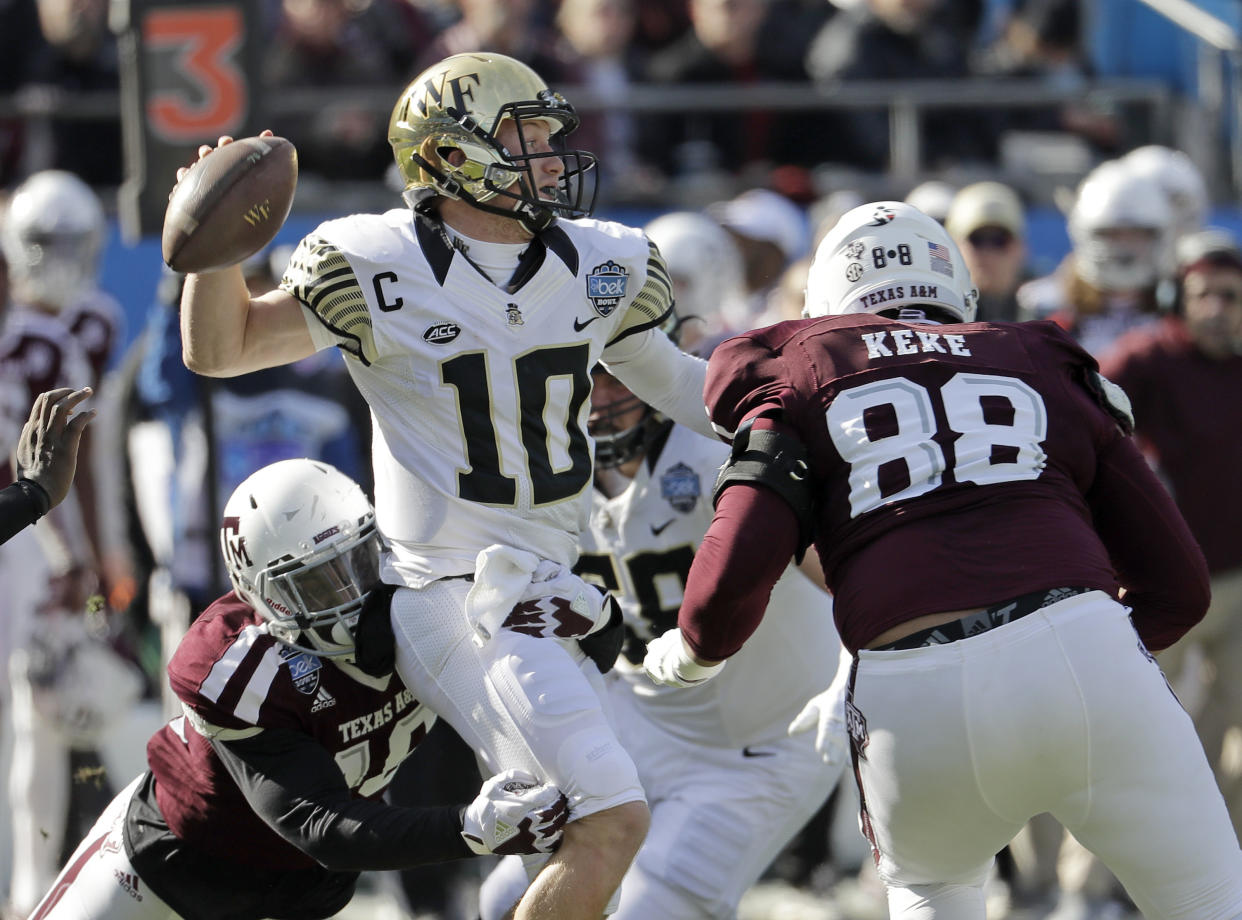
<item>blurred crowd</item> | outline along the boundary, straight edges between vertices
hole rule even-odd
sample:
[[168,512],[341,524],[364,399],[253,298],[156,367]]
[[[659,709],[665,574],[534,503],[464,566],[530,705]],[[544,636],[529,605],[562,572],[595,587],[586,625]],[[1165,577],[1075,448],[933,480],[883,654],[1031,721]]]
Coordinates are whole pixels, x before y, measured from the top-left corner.
[[[272,129],[296,142],[303,171],[330,179],[379,180],[390,163],[385,137],[387,112],[361,105],[340,90],[397,89],[430,63],[452,53],[487,48],[528,62],[555,88],[577,87],[586,118],[578,142],[587,149],[607,150],[605,194],[633,199],[656,194],[674,179],[683,193],[687,182],[771,176],[792,197],[808,195],[807,170],[826,163],[877,173],[889,166],[889,115],[885,107],[845,107],[814,111],[761,108],[672,111],[640,118],[621,104],[635,88],[678,90],[770,84],[816,87],[828,94],[843,81],[1024,79],[1072,95],[1092,79],[1081,0],[582,0],[264,0],[260,61]],[[46,85],[73,93],[119,89],[117,37],[109,30],[108,0],[5,0],[0,5],[0,94]],[[1003,139],[1015,132],[1051,132],[1073,138],[1096,160],[1138,144],[1143,121],[1072,98],[1073,103],[1000,109],[931,108],[921,124],[926,169],[996,166]],[[96,186],[114,186],[122,180],[121,131],[117,121],[52,117],[48,122],[0,121],[0,187],[40,168],[68,168]],[[281,111],[279,90],[333,90],[314,114]]]

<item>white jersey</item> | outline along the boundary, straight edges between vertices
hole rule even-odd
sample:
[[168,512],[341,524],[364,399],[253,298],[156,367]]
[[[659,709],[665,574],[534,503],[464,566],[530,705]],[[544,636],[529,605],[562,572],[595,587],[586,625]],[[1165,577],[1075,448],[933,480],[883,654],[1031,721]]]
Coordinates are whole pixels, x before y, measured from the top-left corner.
[[708,746],[740,748],[781,738],[807,699],[826,688],[834,676],[840,645],[832,621],[831,597],[791,565],[774,587],[766,615],[757,630],[717,677],[693,688],[674,688],[655,685],[641,669],[645,642],[675,625],[690,564],[713,516],[712,495],[717,473],[729,454],[729,446],[703,438],[681,425],[672,425],[666,440],[653,443],[628,488],[611,499],[594,489],[594,504],[577,571],[615,591],[632,634],[615,671],[652,717],[674,735]]
[[473,572],[477,553],[493,543],[517,546],[566,565],[575,560],[577,537],[589,514],[594,447],[586,433],[592,368],[609,345],[660,324],[671,308],[672,290],[662,259],[638,229],[592,220],[561,221],[532,241],[509,284],[494,283],[450,242],[436,218],[399,208],[380,215],[357,215],[325,223],[299,244],[281,285],[314,313],[330,335],[312,333],[319,345],[338,344],[349,357],[349,373],[372,410],[377,523],[392,547],[393,569],[403,583],[416,588],[437,578]]

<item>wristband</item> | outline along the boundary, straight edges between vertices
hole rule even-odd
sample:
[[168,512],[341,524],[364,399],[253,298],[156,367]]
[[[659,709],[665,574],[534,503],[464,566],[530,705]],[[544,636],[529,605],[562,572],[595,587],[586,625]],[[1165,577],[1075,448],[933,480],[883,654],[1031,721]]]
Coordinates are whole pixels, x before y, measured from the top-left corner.
[[25,478],[18,478],[15,483],[34,504],[36,509],[36,520],[46,515],[50,509],[51,505],[50,497],[44,488],[35,481]]
[[705,680],[713,675],[723,667],[724,660],[711,665],[703,665],[685,658],[676,668],[678,676],[689,682],[699,682]]

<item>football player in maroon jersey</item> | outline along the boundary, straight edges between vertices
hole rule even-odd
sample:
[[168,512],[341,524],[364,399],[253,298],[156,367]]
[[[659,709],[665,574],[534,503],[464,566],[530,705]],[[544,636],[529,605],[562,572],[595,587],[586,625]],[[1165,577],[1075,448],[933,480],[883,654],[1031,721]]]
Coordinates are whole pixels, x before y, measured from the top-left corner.
[[1169,647],[1202,617],[1208,602],[1208,569],[1185,522],[1127,434],[1131,425],[1125,394],[1098,374],[1094,360],[1052,322],[976,324],[973,286],[956,247],[939,224],[906,204],[880,201],[846,213],[820,245],[808,278],[806,317],[729,339],[712,354],[705,394],[714,425],[734,446],[717,484],[715,518],[691,569],[678,626],[649,644],[645,667],[658,681],[685,686],[713,677],[756,628],[772,585],[790,558],[814,544],[833,592],[837,631],[854,656],[844,714],[823,703],[820,719],[844,718],[849,732],[866,833],[895,919],[981,920],[992,858],[1034,814],[1050,812],[1115,873],[1146,917],[1242,918],[1242,852],[1193,726],[1148,651]]
[[184,710],[147,743],[148,769],[116,797],[74,854],[31,917],[81,920],[110,918],[315,918],[332,916],[349,903],[360,871],[390,869],[484,853],[546,854],[556,848],[569,812],[561,791],[517,770],[491,778],[471,804],[414,809],[390,806],[380,799],[398,767],[424,736],[436,718],[395,676],[387,603],[365,606],[379,580],[380,541],[370,503],[352,480],[318,460],[286,460],[264,467],[242,483],[226,505],[220,541],[234,589],[210,606],[192,625],[171,660],[167,673]]

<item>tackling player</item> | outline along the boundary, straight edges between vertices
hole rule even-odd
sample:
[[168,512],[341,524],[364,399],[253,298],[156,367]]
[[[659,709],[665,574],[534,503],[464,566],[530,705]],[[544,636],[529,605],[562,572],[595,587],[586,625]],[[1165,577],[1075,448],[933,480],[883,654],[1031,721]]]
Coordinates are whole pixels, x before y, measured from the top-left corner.
[[363,610],[377,585],[381,543],[370,504],[355,482],[324,463],[302,459],[270,464],[243,481],[226,505],[219,540],[234,588],[194,621],[169,664],[169,679],[185,713],[154,734],[146,747],[149,770],[130,783],[106,809],[31,916],[32,920],[315,918],[332,916],[350,902],[360,870],[395,869],[474,854],[549,852],[557,847],[568,804],[558,790],[516,770],[490,779],[472,804],[415,809],[389,806],[380,799],[397,769],[430,728],[436,717],[392,672],[392,640],[383,603]]
[[[600,709],[601,677],[576,640],[607,623],[608,604],[570,571],[591,506],[592,446],[586,428],[592,369],[601,360],[647,402],[707,435],[710,431],[701,401],[705,362],[680,352],[658,328],[672,307],[671,286],[661,256],[639,230],[590,219],[595,156],[563,145],[579,121],[571,105],[523,63],[493,52],[453,55],[416,77],[398,100],[388,129],[409,207],[326,222],[300,242],[278,291],[251,299],[238,267],[188,277],[181,311],[184,360],[196,372],[225,377],[301,359],[319,349],[338,346],[372,413],[377,522],[390,548],[381,571],[385,582],[399,586],[391,602],[399,673],[414,693],[447,720],[493,772],[517,766],[555,782],[571,799],[571,820],[561,850],[535,880],[517,911],[517,918],[598,920],[646,833],[649,815],[635,768]],[[517,604],[535,606],[528,621],[521,632],[502,627]]]
[[[975,295],[957,249],[939,224],[902,202],[877,202],[846,213],[820,244],[807,284],[806,318],[738,336],[714,351],[705,393],[714,424],[734,443],[713,520],[691,570],[678,627],[650,643],[645,665],[658,681],[694,684],[724,669],[763,617],[766,594],[792,555],[813,541],[824,568],[842,641],[854,654],[845,709],[866,831],[894,919],[984,919],[984,887],[995,855],[1033,815],[1049,811],[1114,872],[1145,916],[1213,920],[1242,917],[1242,852],[1195,731],[1148,650],[1166,649],[1202,617],[1208,602],[1207,568],[1187,526],[1128,435],[1132,423],[1124,393],[1097,374],[1094,360],[1053,323],[974,323]],[[825,699],[822,718],[841,718],[838,706]]]

